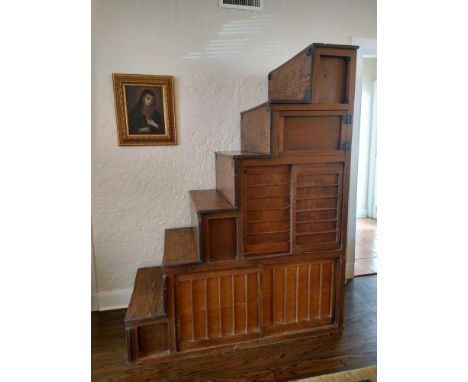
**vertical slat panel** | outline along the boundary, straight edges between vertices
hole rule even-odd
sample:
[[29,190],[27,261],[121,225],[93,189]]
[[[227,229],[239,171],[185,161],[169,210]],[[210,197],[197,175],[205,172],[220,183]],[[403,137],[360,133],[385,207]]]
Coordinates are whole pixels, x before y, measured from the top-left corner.
[[247,268],[245,269],[228,269],[219,271],[195,272],[176,276],[175,288],[176,296],[177,343],[180,350],[191,349],[206,345],[206,340],[214,340],[213,344],[229,343],[237,337],[246,337],[251,338],[260,335],[261,329],[261,296],[264,291],[260,290],[262,277],[259,268]]
[[190,320],[191,318],[192,337],[191,340],[194,341],[195,339],[195,335],[196,327],[195,329],[194,309],[195,311],[194,300],[193,281],[192,279],[190,282],[190,306],[192,307],[191,311],[191,315]]
[[322,290],[323,284],[322,286],[323,269],[323,265],[321,262],[320,266],[319,277],[319,287],[318,298],[319,296],[318,309],[319,313],[318,315],[320,319],[322,316]]
[[221,337],[222,335],[222,305],[221,300],[222,302],[221,289],[221,277],[218,277],[217,280],[217,288],[218,294],[217,292],[218,298],[218,336]]
[[330,317],[331,306],[330,302],[330,298],[332,286],[332,263],[322,264],[322,273],[321,308],[321,317]]
[[310,289],[311,290],[310,295],[310,318],[315,319],[319,318],[320,290],[320,286],[318,281],[320,280],[320,264],[310,264],[310,278],[311,282]]
[[192,340],[193,336],[192,309],[192,298],[191,281],[186,281],[178,284],[177,289],[177,303],[178,321],[177,325],[179,326],[179,340],[184,341]]
[[298,320],[298,308],[299,292],[298,287],[299,289],[299,266],[296,265],[295,270],[295,284],[296,288],[295,289],[295,322],[299,321]]
[[207,337],[206,324],[206,312],[205,283],[206,279],[200,279],[198,280],[194,280],[192,284],[192,289],[193,303],[194,309],[192,309],[193,316],[194,334],[194,340],[204,339]]
[[231,275],[231,285],[232,305],[232,335],[236,334],[235,333],[236,319],[235,309],[236,305],[235,292],[235,279],[234,281],[235,276],[233,275]]
[[245,292],[244,275],[236,275],[234,278],[234,290],[235,312],[235,333],[240,334],[244,332],[246,324],[245,317]]
[[284,266],[283,267],[283,278],[282,293],[283,299],[282,301],[283,307],[282,311],[283,309],[282,323],[285,323],[286,321],[286,316],[287,302],[286,298],[287,284],[287,265],[286,265]]
[[248,329],[248,317],[249,311],[248,313],[249,308],[248,304],[249,302],[248,293],[247,276],[248,275],[244,274],[244,288],[245,308],[245,333],[247,333]]
[[266,326],[272,324],[273,315],[272,308],[273,280],[272,276],[273,270],[272,268],[265,268],[263,274],[263,325]]
[[286,271],[285,294],[285,322],[290,323],[296,322],[296,266],[293,264],[287,266]]
[[308,303],[309,299],[308,278],[308,265],[301,265],[297,267],[297,278],[298,282],[297,283],[298,286],[297,291],[297,321],[302,321],[307,320],[308,316]]
[[225,276],[221,278],[221,308],[222,314],[221,328],[222,336],[227,336],[232,335],[233,320],[232,307],[233,302],[232,299],[232,291],[231,276]]
[[247,294],[248,298],[247,302],[248,308],[248,313],[247,332],[253,332],[259,330],[259,312],[258,308],[259,304],[259,298],[258,293],[259,289],[258,278],[258,273],[251,273],[246,275],[247,281]]
[[276,324],[283,323],[283,307],[284,299],[283,295],[284,285],[284,269],[281,265],[273,268],[273,323]]
[[218,282],[218,278],[207,278],[207,287],[208,325],[208,338],[215,338],[219,336],[220,327],[219,324],[219,309]]
[[207,279],[204,279],[204,293],[203,291],[204,302],[205,312],[204,310],[205,332],[205,339],[207,339],[209,338],[208,327],[208,303],[207,299],[208,299],[207,293],[208,295],[207,284]]
[[331,287],[330,298],[330,308],[329,315],[330,317],[334,317],[335,301],[335,263],[332,263],[332,267],[331,270],[332,274],[331,279],[331,284],[330,289]]
[[272,265],[268,265],[262,274],[264,283],[271,284],[271,288],[263,287],[263,298],[271,301],[270,305],[264,301],[263,307],[271,307],[271,320],[267,319],[269,314],[267,308],[263,313],[266,318],[263,322],[263,332],[272,334],[292,330],[301,330],[310,327],[324,327],[334,323],[336,299],[335,293],[336,283],[336,269],[337,263],[336,259],[322,259],[293,263]]
[[307,269],[307,319],[310,319],[311,317],[311,298],[312,300],[311,293],[311,266],[312,265],[308,264]]

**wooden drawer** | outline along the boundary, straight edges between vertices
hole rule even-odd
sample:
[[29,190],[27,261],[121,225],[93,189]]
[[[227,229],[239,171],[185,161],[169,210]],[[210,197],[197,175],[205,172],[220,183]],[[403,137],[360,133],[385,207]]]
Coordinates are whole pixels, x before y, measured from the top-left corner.
[[335,154],[340,151],[349,150],[351,131],[351,121],[346,111],[311,111],[289,110],[279,112],[278,117],[274,121],[275,129],[278,133],[278,151],[279,155],[301,155],[305,154],[322,153]]

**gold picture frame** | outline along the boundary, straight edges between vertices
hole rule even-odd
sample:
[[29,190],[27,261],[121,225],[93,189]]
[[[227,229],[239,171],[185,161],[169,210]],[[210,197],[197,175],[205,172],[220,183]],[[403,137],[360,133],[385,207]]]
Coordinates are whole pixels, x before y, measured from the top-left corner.
[[165,145],[176,145],[176,127],[173,76],[129,74],[112,73],[116,117],[119,145],[146,145],[150,146]]

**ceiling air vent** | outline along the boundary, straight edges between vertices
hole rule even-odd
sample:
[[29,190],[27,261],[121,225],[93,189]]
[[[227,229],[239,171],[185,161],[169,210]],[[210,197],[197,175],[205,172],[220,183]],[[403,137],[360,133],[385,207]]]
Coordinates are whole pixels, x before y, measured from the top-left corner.
[[219,0],[219,7],[224,8],[229,8],[247,10],[262,10],[263,8],[263,0]]

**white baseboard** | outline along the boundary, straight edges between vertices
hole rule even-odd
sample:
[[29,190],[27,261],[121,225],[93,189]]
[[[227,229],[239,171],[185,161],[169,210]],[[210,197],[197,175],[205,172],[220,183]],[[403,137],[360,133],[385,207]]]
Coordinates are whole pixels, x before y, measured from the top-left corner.
[[115,309],[127,308],[133,291],[133,287],[128,289],[117,290],[111,291],[98,293],[98,306],[100,311],[110,310]]
[[92,294],[91,297],[91,310],[94,311],[98,311],[99,309],[99,307],[98,294]]
[[345,275],[346,279],[350,279],[354,278],[354,262],[350,263],[346,263],[346,268]]

